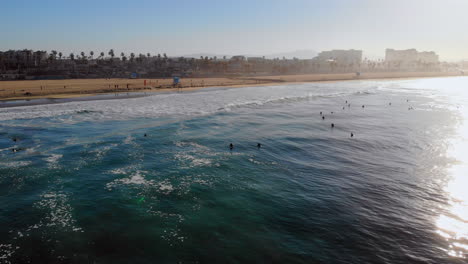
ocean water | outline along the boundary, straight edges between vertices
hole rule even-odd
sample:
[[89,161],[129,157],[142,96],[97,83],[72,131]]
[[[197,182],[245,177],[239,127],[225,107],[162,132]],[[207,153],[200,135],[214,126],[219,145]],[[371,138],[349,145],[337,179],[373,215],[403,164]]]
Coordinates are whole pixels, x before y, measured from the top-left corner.
[[192,92],[156,94],[147,97],[0,108],[0,263],[468,263],[468,77],[293,84],[282,86],[208,89]]

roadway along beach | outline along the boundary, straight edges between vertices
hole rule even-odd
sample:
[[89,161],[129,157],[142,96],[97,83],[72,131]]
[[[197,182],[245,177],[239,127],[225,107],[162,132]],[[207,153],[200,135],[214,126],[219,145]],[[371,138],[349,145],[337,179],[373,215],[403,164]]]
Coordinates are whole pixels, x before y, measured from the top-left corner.
[[[75,79],[53,80],[38,80],[0,81],[0,100],[14,100],[48,98],[69,98],[87,96],[98,94],[137,92],[175,91],[180,88],[172,88],[172,78],[156,79],[149,79],[141,78],[139,79]],[[335,81],[344,80],[369,79],[406,78],[456,76],[460,73],[448,72],[384,72],[378,73],[371,72],[367,73],[363,73],[358,77],[353,73],[323,74],[287,75],[265,76],[242,77],[230,78],[223,77],[201,78],[181,78],[181,88],[185,91],[198,89],[208,87],[237,87],[263,85],[272,85],[280,83],[301,82]]]

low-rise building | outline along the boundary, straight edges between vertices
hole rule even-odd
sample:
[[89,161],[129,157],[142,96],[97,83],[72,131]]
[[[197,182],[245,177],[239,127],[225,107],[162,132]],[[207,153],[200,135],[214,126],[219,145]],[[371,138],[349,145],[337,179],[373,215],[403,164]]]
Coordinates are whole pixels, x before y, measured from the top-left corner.
[[390,49],[386,49],[385,57],[385,61],[388,62],[412,62],[416,61],[418,57],[418,53],[416,49],[398,50]]
[[338,64],[356,64],[361,63],[362,59],[362,50],[356,50],[352,49],[350,50],[339,50],[323,51],[318,54],[318,56],[313,59],[314,61],[323,62],[334,62]]
[[253,63],[258,62],[264,62],[265,60],[265,58],[263,57],[248,57],[247,60],[249,62],[255,62]]
[[417,60],[420,62],[425,63],[439,63],[439,57],[435,52],[431,51],[429,52],[418,52]]
[[388,68],[392,69],[392,68],[400,70],[423,70],[436,69],[439,63],[439,56],[435,52],[431,51],[427,51],[419,52],[415,49],[399,50],[390,49],[386,49],[385,61]]
[[438,63],[439,61],[439,57],[435,52],[431,51],[427,51],[419,52],[415,49],[399,50],[390,49],[386,49],[386,53],[385,60],[387,62],[395,62],[410,63],[414,62],[431,63]]
[[246,57],[242,55],[238,55],[236,56],[232,56],[230,60],[233,61],[245,61],[246,59]]

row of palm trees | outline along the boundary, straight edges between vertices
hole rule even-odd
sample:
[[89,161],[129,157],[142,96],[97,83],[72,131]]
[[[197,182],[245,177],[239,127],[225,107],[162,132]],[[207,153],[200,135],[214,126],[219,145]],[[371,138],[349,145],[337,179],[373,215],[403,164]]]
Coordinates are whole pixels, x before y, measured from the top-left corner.
[[[84,51],[80,52],[79,55],[75,55],[75,53],[70,53],[68,57],[64,57],[64,54],[55,50],[51,50],[51,51],[48,57],[49,60],[63,59],[67,59],[76,60],[74,59],[83,60],[94,60],[94,51],[90,51],[88,56]],[[141,53],[136,58],[136,54],[132,52],[127,56],[124,52],[120,52],[120,59],[123,61],[133,61],[137,58],[150,58],[151,54],[146,52],[146,55]],[[215,61],[218,59],[217,56],[211,57],[205,56],[207,57],[200,56],[200,60],[208,61]],[[113,60],[116,56],[114,49],[110,49],[107,53],[109,59]],[[163,55],[159,54],[155,55],[159,59],[163,59],[167,60],[168,56],[164,52]],[[106,59],[104,52],[100,52],[97,58],[98,60],[102,60]],[[228,58],[224,55],[223,58],[225,60]]]
[[[65,59],[76,60],[76,59],[85,61],[94,59],[94,51],[89,51],[89,55],[82,51],[77,55],[73,54],[75,53],[70,53],[68,57],[64,57],[64,54],[55,50],[52,50],[47,58],[52,61],[58,59],[60,60]],[[135,60],[142,60],[145,58],[150,58],[152,54],[148,53],[144,54],[140,53],[137,58],[135,53],[131,52],[128,57],[124,52],[120,52],[120,59],[124,62],[128,60],[132,62]],[[110,49],[107,53],[109,60],[113,60],[116,56],[114,49]],[[98,60],[102,60],[106,59],[104,52],[100,52],[97,58]],[[161,58],[167,59],[166,53],[163,53],[163,55],[157,54],[157,59],[163,59]]]

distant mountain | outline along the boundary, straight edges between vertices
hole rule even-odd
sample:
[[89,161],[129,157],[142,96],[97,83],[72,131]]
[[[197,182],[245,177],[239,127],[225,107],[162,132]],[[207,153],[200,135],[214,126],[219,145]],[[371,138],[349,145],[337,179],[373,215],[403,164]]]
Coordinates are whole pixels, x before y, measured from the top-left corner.
[[232,55],[224,54],[204,53],[200,53],[184,55],[181,57],[190,58],[200,58],[200,56],[207,57],[205,56],[212,57],[223,58],[224,55],[228,58],[229,58],[236,55],[243,55],[247,57],[261,57],[265,56],[265,58],[269,59],[278,58],[282,58],[284,57],[288,59],[296,58],[303,59],[310,59],[316,56],[317,56],[317,52],[313,50],[296,50],[296,51],[277,53],[260,55],[256,54],[236,54]]

